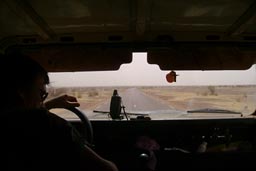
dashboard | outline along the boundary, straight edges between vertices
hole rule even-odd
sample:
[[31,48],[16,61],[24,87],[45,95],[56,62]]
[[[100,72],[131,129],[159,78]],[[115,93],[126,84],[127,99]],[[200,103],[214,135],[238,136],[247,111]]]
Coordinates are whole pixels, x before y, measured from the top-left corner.
[[[153,151],[156,170],[163,170],[174,167],[181,168],[220,168],[224,167],[233,168],[249,168],[254,167],[253,160],[255,157],[256,138],[255,134],[256,128],[256,124],[255,119],[251,118],[237,119],[209,119],[187,120],[145,121],[91,121],[94,132],[94,141],[95,149],[98,153],[115,162],[120,170],[142,170],[149,163]],[[79,129],[80,122],[76,121],[71,122]]]

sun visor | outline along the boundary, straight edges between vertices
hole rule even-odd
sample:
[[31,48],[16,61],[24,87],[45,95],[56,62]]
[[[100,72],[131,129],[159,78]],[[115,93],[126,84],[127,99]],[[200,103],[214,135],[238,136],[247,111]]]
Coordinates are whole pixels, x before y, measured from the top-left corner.
[[85,71],[95,71],[114,70],[118,70],[122,64],[126,63],[130,63],[132,60],[132,52],[130,49],[117,47],[107,47],[109,48],[102,47],[86,46],[80,45],[56,46],[52,46],[24,47],[18,47],[11,50],[18,51],[24,54],[29,56],[37,61],[50,72],[62,72]]
[[156,49],[158,48],[152,48],[148,50],[148,63],[153,64],[158,64],[161,70],[245,70],[250,68],[256,61],[256,45],[217,45],[189,44],[185,45],[176,45],[168,47],[162,48]]

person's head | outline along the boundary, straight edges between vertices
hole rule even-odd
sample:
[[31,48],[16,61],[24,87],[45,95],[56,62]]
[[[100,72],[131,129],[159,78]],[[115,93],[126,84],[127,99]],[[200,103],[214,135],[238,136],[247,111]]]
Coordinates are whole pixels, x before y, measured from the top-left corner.
[[35,61],[28,57],[20,54],[13,54],[11,55],[4,55],[2,58],[1,74],[2,76],[2,85],[1,85],[3,93],[2,99],[5,101],[2,103],[4,110],[14,109],[18,108],[25,109],[32,109],[41,107],[47,95],[46,90],[46,85],[49,84],[49,78],[46,70],[39,64]]

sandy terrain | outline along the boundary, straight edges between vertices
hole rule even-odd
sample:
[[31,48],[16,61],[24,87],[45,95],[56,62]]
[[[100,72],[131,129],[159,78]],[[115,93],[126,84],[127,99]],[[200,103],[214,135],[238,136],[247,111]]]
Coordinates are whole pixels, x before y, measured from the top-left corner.
[[[103,115],[98,113],[91,112],[96,109],[102,111],[108,111],[111,97],[114,89],[117,89],[123,100],[123,103],[126,108],[127,112],[155,111],[159,111],[159,117],[161,113],[160,111],[169,110],[173,110],[184,111],[205,108],[217,108],[230,110],[243,113],[245,115],[252,113],[256,108],[256,86],[196,86],[171,86],[167,87],[138,87],[134,88],[128,87],[103,87],[93,88],[87,87],[73,88],[59,88],[57,89],[49,88],[50,98],[65,93],[76,96],[81,104],[81,109],[86,112],[89,118],[107,118],[107,114]],[[73,119],[74,115],[60,110],[54,110],[62,116]]]

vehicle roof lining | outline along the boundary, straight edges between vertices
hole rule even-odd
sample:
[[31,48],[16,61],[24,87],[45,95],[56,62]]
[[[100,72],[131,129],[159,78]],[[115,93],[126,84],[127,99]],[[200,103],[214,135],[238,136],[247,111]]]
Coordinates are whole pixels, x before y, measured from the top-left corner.
[[[249,68],[255,63],[256,21],[256,0],[220,0],[216,1],[194,0],[174,0],[170,1],[162,0],[125,0],[121,1],[111,0],[85,0],[53,0],[49,1],[41,0],[34,1],[30,0],[6,0],[0,2],[0,9],[1,13],[0,20],[0,51],[7,52],[16,48],[40,62],[48,71],[56,72],[69,71],[91,71],[118,70],[121,65],[132,61],[132,52],[141,51],[148,52],[148,63],[153,64],[158,64],[162,70],[244,70]],[[243,42],[248,48],[243,47]],[[183,43],[184,42],[191,42],[191,44]],[[224,42],[235,42],[234,44]]]
[[167,70],[244,70],[249,69],[252,65],[256,63],[256,54],[255,47],[252,45],[220,44],[207,44],[203,43],[195,44],[197,43],[192,44],[188,44],[178,44],[171,47],[158,49],[153,49],[148,51],[148,62],[151,64],[158,64],[161,70]]
[[5,53],[15,52],[19,52],[27,55],[39,62],[42,65],[50,72],[62,72],[85,71],[105,71],[118,70],[122,64],[131,63],[132,61],[132,52],[148,52],[147,58],[148,64],[158,64],[161,70],[244,70],[249,69],[252,65],[256,63],[256,44],[223,43],[205,43],[199,42],[189,43],[183,42],[185,43],[172,43],[163,45],[146,43],[142,44],[131,43],[125,44],[72,44],[68,45],[62,44],[48,45],[14,46],[7,49]]
[[40,35],[44,40],[49,40],[60,34],[65,33],[84,32],[93,33],[112,32],[112,33],[120,31],[133,32],[138,36],[143,36],[146,32],[163,31],[207,31],[225,33],[232,36],[246,33],[255,34],[256,30],[255,24],[256,8],[256,2],[253,0],[236,0],[216,1],[194,0],[189,1],[185,0],[175,0],[171,1],[161,0],[152,0],[148,1],[140,0],[135,1],[125,0],[117,2],[113,0],[106,1],[104,0],[90,0],[84,1],[78,0],[74,1],[68,0],[64,2],[61,0],[52,0],[49,4],[43,0],[31,0],[21,1],[12,0],[0,2],[1,17],[1,21],[5,21],[4,19],[9,18],[13,22],[3,23],[0,32],[0,38],[15,35],[28,35],[35,34]]
[[65,46],[57,45],[51,46],[31,46],[26,48],[24,47],[17,47],[6,50],[7,55],[9,52],[20,53],[24,54],[32,58],[37,61],[45,68],[50,72],[63,72],[86,71],[101,71],[114,70],[118,70],[122,64],[126,63],[130,63],[132,60],[132,53],[131,49],[116,47],[111,47],[107,48],[100,46],[94,46],[72,45],[63,45]]

